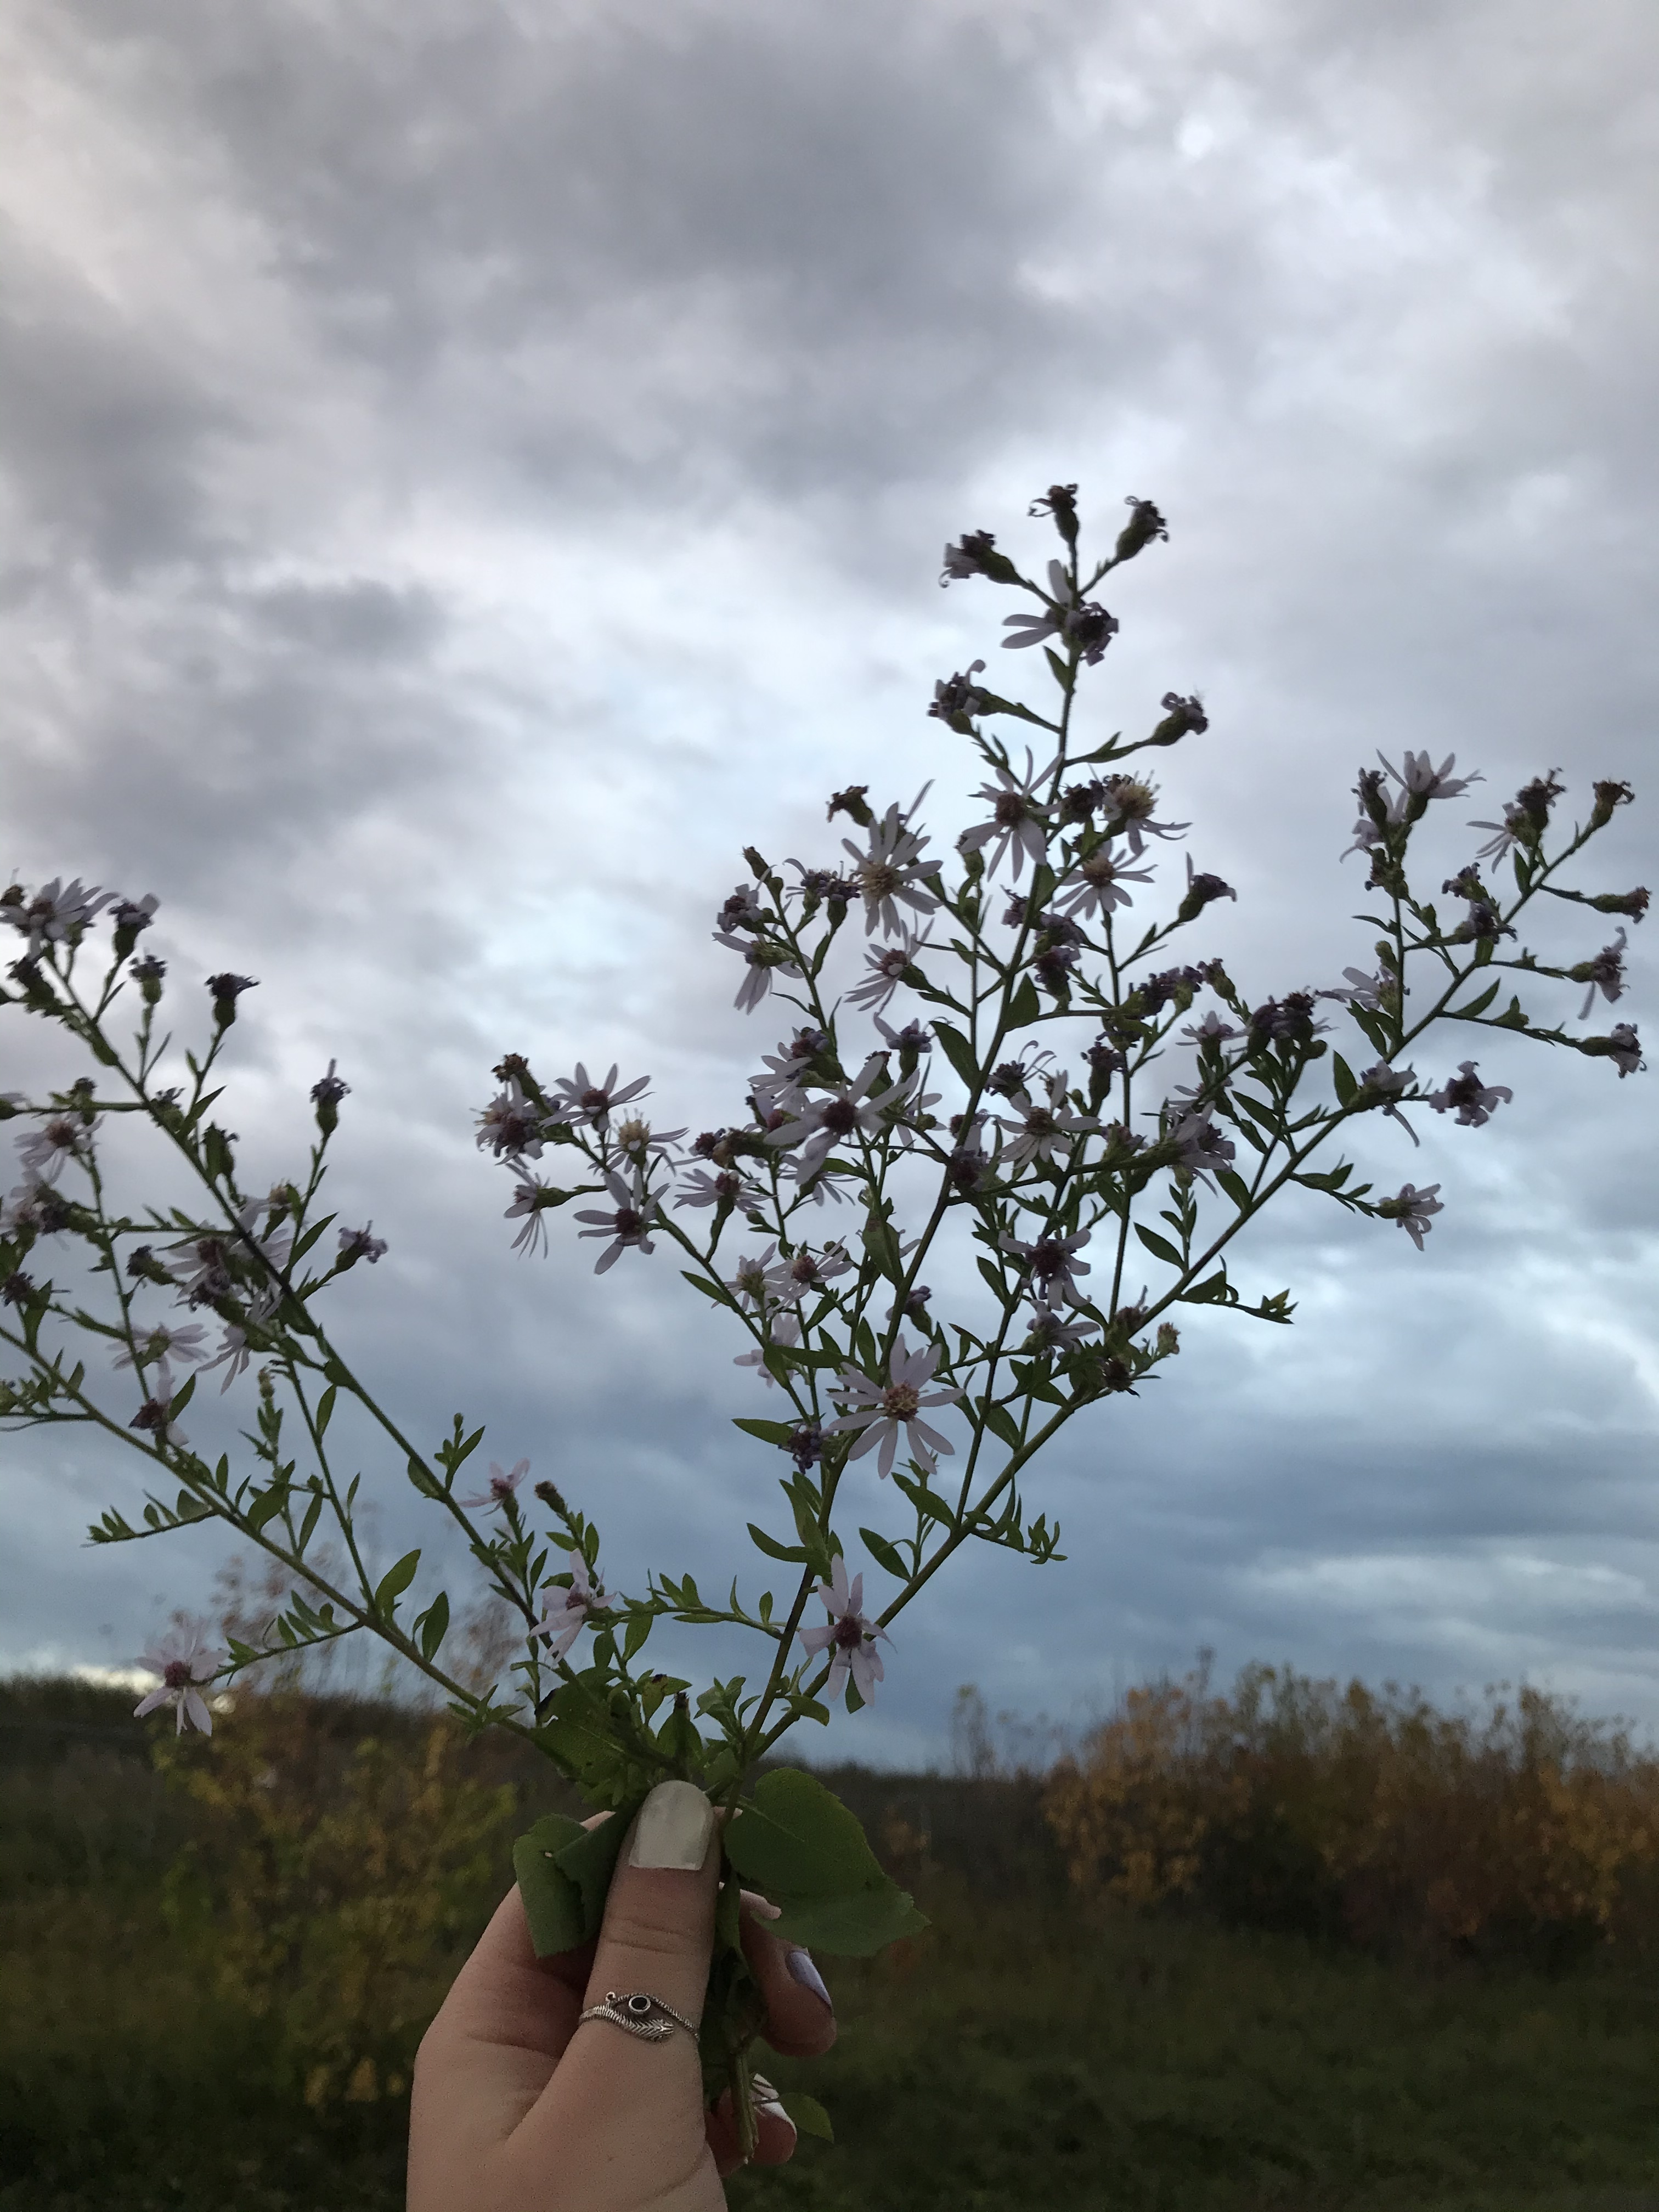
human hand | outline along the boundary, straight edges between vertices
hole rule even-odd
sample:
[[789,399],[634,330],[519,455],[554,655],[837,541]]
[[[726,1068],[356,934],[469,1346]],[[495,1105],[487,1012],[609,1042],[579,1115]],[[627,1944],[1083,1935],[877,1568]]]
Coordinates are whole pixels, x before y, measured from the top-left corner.
[[[720,2179],[740,2161],[729,2102],[705,2112],[697,2047],[681,2030],[650,2044],[604,2021],[579,2023],[579,2014],[611,1992],[647,1992],[695,2022],[700,2016],[709,1967],[720,1862],[714,1808],[691,1783],[661,1783],[647,1801],[620,1855],[598,1942],[582,1952],[537,1960],[516,1885],[504,1899],[423,2039],[415,2068],[409,2161],[408,2212],[719,2212],[726,2202]],[[806,1954],[764,1932],[765,1902],[746,1898],[741,1937],[767,2008],[766,2039],[784,2056],[819,2055],[834,2042],[836,2027],[827,1992]],[[781,2164],[793,2154],[796,2131],[775,2100],[758,2103],[757,2163]]]

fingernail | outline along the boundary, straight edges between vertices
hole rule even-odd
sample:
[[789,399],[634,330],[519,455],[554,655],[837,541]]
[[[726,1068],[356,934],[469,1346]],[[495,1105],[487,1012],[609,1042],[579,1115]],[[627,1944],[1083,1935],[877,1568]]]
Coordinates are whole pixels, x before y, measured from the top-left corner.
[[794,2124],[787,2112],[776,2087],[764,2077],[756,2074],[751,2080],[751,2092],[757,2111],[782,2122],[794,2130]]
[[752,1900],[745,1899],[743,1909],[750,1917],[767,1922],[775,1921],[782,1916],[782,1908],[767,1899],[755,1897]]
[[833,2012],[833,2000],[809,1953],[805,1948],[792,1948],[787,1954],[787,1969],[793,1978]]
[[703,1866],[714,1826],[714,1810],[706,1796],[690,1781],[671,1780],[658,1784],[647,1796],[637,1819],[629,1856],[629,1864],[641,1869],[697,1871]]

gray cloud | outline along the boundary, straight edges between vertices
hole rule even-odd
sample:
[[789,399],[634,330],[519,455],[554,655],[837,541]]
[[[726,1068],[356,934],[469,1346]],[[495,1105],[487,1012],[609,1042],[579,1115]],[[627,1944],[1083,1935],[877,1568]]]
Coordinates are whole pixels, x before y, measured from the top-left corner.
[[[773,1469],[724,1425],[750,1402],[712,1316],[682,1313],[667,1269],[591,1279],[584,1247],[529,1271],[508,1266],[500,1188],[466,1138],[499,1051],[653,1069],[666,1119],[722,1119],[771,1032],[729,1012],[734,981],[705,934],[750,836],[773,854],[834,852],[822,794],[854,775],[906,797],[937,769],[936,835],[964,820],[922,708],[933,676],[981,651],[1003,609],[981,588],[935,592],[939,544],[966,526],[1012,534],[1033,489],[1078,476],[1101,513],[1133,489],[1168,507],[1175,540],[1121,580],[1122,635],[1101,683],[1103,728],[1139,722],[1170,682],[1206,690],[1215,731],[1169,778],[1199,859],[1240,885],[1214,940],[1254,989],[1328,978],[1365,951],[1357,861],[1340,864],[1354,761],[1411,744],[1479,760],[1490,781],[1437,827],[1449,872],[1474,842],[1462,825],[1539,768],[1642,776],[1650,758],[1653,303],[1638,272],[1653,215],[1640,99],[1655,41],[1646,11],[1599,0],[1566,31],[1541,7],[1371,16],[1310,0],[1229,7],[1187,26],[1152,8],[678,9],[354,4],[325,10],[30,4],[7,30],[14,122],[0,165],[4,429],[5,862],[155,890],[181,1000],[223,963],[262,978],[236,1034],[243,1144],[277,1173],[302,1141],[304,1089],[335,1054],[355,1085],[337,1171],[347,1218],[374,1217],[393,1253],[342,1287],[343,1329],[425,1433],[465,1403],[501,1439],[592,1484],[626,1581],[661,1563],[716,1575]],[[1640,1084],[1480,1040],[1518,1096],[1491,1130],[1379,1137],[1364,1171],[1445,1183],[1430,1251],[1309,1202],[1251,1250],[1247,1272],[1304,1300],[1291,1333],[1197,1326],[1169,1382],[1059,1452],[1051,1480],[1073,1559],[1043,1572],[988,1556],[912,1620],[866,1743],[895,1758],[934,1747],[953,1682],[1080,1713],[1126,1668],[1262,1654],[1451,1683],[1521,1668],[1659,1716],[1652,1639],[1656,1189]],[[103,1470],[28,1438],[9,1441],[4,1650],[106,1656],[88,1622],[131,1645],[206,1565],[72,1551]],[[1614,881],[1653,874],[1653,833],[1639,811],[1605,840]],[[387,1547],[421,1524],[388,1504]]]

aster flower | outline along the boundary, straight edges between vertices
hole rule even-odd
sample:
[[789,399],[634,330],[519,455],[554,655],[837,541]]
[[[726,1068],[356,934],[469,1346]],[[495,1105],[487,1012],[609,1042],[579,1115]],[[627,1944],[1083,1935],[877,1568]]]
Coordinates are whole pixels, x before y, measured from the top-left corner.
[[1065,1238],[1048,1233],[1031,1242],[1023,1241],[1006,1232],[999,1238],[1000,1249],[1019,1258],[1029,1278],[1029,1294],[1039,1306],[1052,1306],[1060,1301],[1074,1306],[1083,1302],[1075,1278],[1092,1271],[1076,1256],[1090,1238],[1091,1231],[1083,1229]]
[[1608,1056],[1614,1058],[1621,1081],[1626,1075],[1638,1071],[1643,1065],[1638,1032],[1632,1024],[1623,1023],[1615,1025],[1607,1039],[1593,1041],[1604,1046]]
[[829,1050],[830,1041],[825,1030],[804,1025],[787,1045],[781,1045],[775,1054],[763,1055],[763,1072],[750,1079],[750,1091],[758,1104],[768,1109],[799,1113],[805,1106],[805,1072],[811,1061]]
[[1369,1011],[1379,1011],[1385,994],[1391,994],[1395,988],[1394,978],[1380,969],[1370,974],[1351,966],[1343,970],[1345,983],[1318,992],[1316,996],[1340,1003],[1354,1005]]
[[157,1687],[147,1694],[135,1708],[134,1717],[143,1717],[170,1703],[176,1711],[176,1735],[183,1734],[186,1721],[205,1735],[212,1733],[212,1717],[198,1686],[211,1680],[225,1660],[225,1652],[206,1647],[203,1626],[197,1625],[187,1639],[177,1631],[143,1655],[140,1666],[161,1678]]
[[[1180,1032],[1181,1036],[1198,1046],[1200,1049],[1216,1048],[1241,1034],[1236,1026],[1221,1017],[1214,1008],[1207,1011],[1201,1021],[1186,1024]],[[1118,1065],[1121,1065],[1121,1056],[1118,1055]]]
[[232,1295],[236,1285],[231,1270],[233,1248],[225,1238],[210,1233],[182,1240],[168,1248],[174,1255],[169,1270],[187,1304],[192,1306],[211,1303]]
[[848,839],[842,843],[854,860],[860,892],[866,903],[866,935],[873,934],[878,924],[885,936],[896,936],[905,925],[896,902],[900,901],[922,915],[934,910],[938,900],[924,888],[923,879],[933,866],[920,859],[929,837],[909,829],[908,814],[902,814],[896,802],[868,830],[868,848],[862,851]]
[[826,1626],[799,1631],[805,1650],[810,1656],[832,1652],[825,1693],[831,1703],[842,1694],[849,1673],[860,1698],[866,1705],[872,1701],[875,1683],[885,1676],[882,1658],[874,1647],[878,1639],[891,1644],[885,1630],[865,1617],[862,1612],[862,1573],[854,1577],[849,1587],[843,1558],[838,1554],[833,1561],[830,1583],[819,1585],[819,1595],[830,1616]]
[[944,550],[944,566],[939,580],[942,587],[952,580],[962,580],[986,573],[995,544],[994,533],[984,531],[964,532],[959,543],[947,544]]
[[80,1164],[85,1161],[90,1144],[91,1127],[78,1116],[55,1114],[15,1139],[21,1165],[33,1178],[44,1182],[54,1182],[66,1161],[72,1159]]
[[981,658],[972,662],[968,671],[954,672],[948,679],[935,680],[933,699],[927,709],[929,717],[939,719],[965,735],[969,731],[969,719],[990,696],[973,682],[974,677],[983,672],[986,665]]
[[929,1473],[934,1471],[936,1453],[953,1454],[953,1444],[921,1418],[921,1409],[956,1401],[963,1395],[958,1388],[945,1386],[924,1395],[943,1352],[938,1343],[925,1344],[911,1353],[902,1334],[890,1364],[888,1381],[880,1383],[851,1364],[844,1367],[834,1395],[852,1400],[854,1408],[825,1425],[835,1432],[862,1431],[848,1456],[856,1459],[879,1445],[878,1472],[883,1479],[890,1475],[902,1433],[907,1452]]
[[75,937],[106,906],[113,902],[114,895],[85,884],[77,878],[66,884],[58,877],[41,887],[33,898],[0,905],[0,915],[28,939],[27,958],[38,958],[46,946]]
[[1073,865],[1074,880],[1067,882],[1054,901],[1057,910],[1071,915],[1100,913],[1103,917],[1117,908],[1132,904],[1131,894],[1122,886],[1128,883],[1151,883],[1152,871],[1131,869],[1115,857],[1109,844],[1103,842]]
[[157,896],[149,894],[136,901],[122,898],[114,901],[110,918],[112,923],[118,956],[130,951],[138,935],[151,926],[159,904]]
[[372,1235],[372,1221],[360,1228],[341,1230],[338,1233],[338,1246],[336,1266],[342,1271],[362,1259],[375,1265],[389,1249],[386,1241]]
[[236,1018],[237,1001],[247,989],[258,988],[257,980],[229,971],[225,971],[206,979],[206,987],[212,996],[215,1021],[222,1028],[229,1027]]
[[726,1285],[742,1302],[759,1310],[777,1296],[779,1277],[785,1270],[775,1265],[778,1248],[774,1241],[761,1255],[740,1257],[733,1277]]
[[542,1619],[531,1635],[547,1643],[550,1659],[562,1660],[592,1613],[608,1610],[605,1590],[592,1583],[586,1561],[580,1549],[573,1549],[568,1555],[570,1580],[567,1586],[562,1580],[550,1581],[542,1590]]
[[154,1437],[157,1443],[179,1447],[187,1443],[187,1438],[172,1420],[171,1409],[175,1393],[169,1364],[164,1354],[155,1364],[153,1374],[149,1379],[151,1393],[129,1425]]
[[595,1274],[606,1272],[626,1249],[635,1249],[647,1255],[654,1250],[648,1234],[656,1210],[656,1199],[649,1193],[636,1191],[634,1186],[612,1172],[605,1179],[615,1206],[611,1212],[586,1208],[576,1213],[575,1219],[592,1225],[580,1231],[580,1237],[611,1239],[596,1264]]
[[897,942],[866,953],[866,977],[847,994],[848,1002],[878,1015],[885,1009],[917,954],[931,942],[931,930],[921,935],[901,927]]
[[52,1188],[33,1176],[11,1190],[0,1211],[0,1231],[12,1237],[21,1233],[37,1237],[56,1236],[68,1227],[72,1215],[70,1205]]
[[161,1324],[134,1336],[133,1345],[113,1358],[116,1370],[149,1365],[177,1358],[187,1363],[206,1359],[206,1330],[199,1324],[186,1324],[174,1328]]
[[1205,1108],[1182,1115],[1168,1126],[1165,1133],[1179,1148],[1178,1167],[1212,1186],[1210,1170],[1230,1164],[1236,1156],[1236,1146],[1213,1123],[1212,1109]]
[[878,1092],[873,1089],[885,1066],[883,1055],[872,1054],[854,1083],[831,1087],[824,1096],[811,1097],[796,1120],[769,1133],[768,1143],[779,1149],[799,1150],[795,1171],[803,1183],[815,1174],[836,1144],[856,1135],[874,1136],[887,1112],[899,1105],[914,1085],[914,1074]]
[[1018,881],[1027,857],[1036,867],[1046,857],[1048,810],[1036,801],[1036,790],[1051,775],[1054,763],[1051,762],[1041,771],[1034,771],[1034,756],[1028,747],[1024,777],[1017,777],[1008,767],[996,767],[997,784],[983,783],[973,795],[992,803],[992,819],[969,829],[957,840],[958,849],[967,854],[994,847],[986,863],[987,878],[992,877],[1012,847],[1013,878]]
[[802,972],[787,948],[755,937],[739,936],[729,931],[714,932],[714,941],[726,948],[743,953],[747,970],[732,1003],[740,1010],[751,1013],[769,994],[776,971],[798,979]]
[[1358,1079],[1364,1104],[1385,1101],[1384,1115],[1399,1122],[1417,1146],[1420,1142],[1414,1130],[1399,1109],[1399,1101],[1417,1081],[1414,1069],[1395,1070],[1387,1060],[1382,1060],[1361,1072]]
[[670,1162],[674,1150],[688,1133],[685,1127],[656,1133],[642,1117],[632,1116],[620,1122],[611,1133],[611,1142],[638,1173],[643,1174],[653,1157],[666,1164]]
[[1477,851],[1477,860],[1502,860],[1518,842],[1531,842],[1533,827],[1526,810],[1518,800],[1504,802],[1503,823],[1483,820],[1470,821],[1469,826],[1486,830],[1492,834]]
[[997,1126],[1009,1134],[1004,1154],[1010,1164],[1017,1167],[1041,1160],[1062,1163],[1068,1158],[1074,1137],[1099,1129],[1097,1119],[1075,1113],[1067,1103],[1066,1074],[1062,1069],[1047,1079],[1048,1103],[1036,1103],[1029,1090],[1022,1090],[1009,1101],[1016,1119],[997,1116]]
[[531,1462],[528,1458],[523,1458],[507,1472],[497,1462],[490,1462],[489,1486],[485,1491],[474,1497],[456,1501],[464,1510],[473,1510],[504,1506],[513,1497],[529,1472]]
[[490,1148],[497,1158],[539,1158],[543,1151],[542,1110],[526,1096],[516,1077],[509,1079],[500,1093],[479,1114],[476,1142],[479,1149]]
[[690,1170],[674,1203],[677,1207],[697,1208],[725,1205],[746,1207],[757,1202],[763,1194],[759,1186],[735,1170],[728,1169],[712,1173],[702,1167]]
[[1437,769],[1433,767],[1431,756],[1426,750],[1419,754],[1407,750],[1402,755],[1402,769],[1395,769],[1379,751],[1378,757],[1387,773],[1401,787],[1401,794],[1409,799],[1429,801],[1462,794],[1476,781],[1484,780],[1477,774],[1463,779],[1451,775],[1455,763],[1455,754],[1449,754]]
[[816,1255],[805,1245],[798,1246],[790,1257],[774,1270],[775,1294],[799,1304],[809,1296],[821,1293],[829,1281],[848,1272],[852,1264],[845,1248],[833,1241]]
[[774,1309],[763,1316],[762,1327],[764,1343],[733,1358],[733,1365],[757,1370],[761,1380],[770,1389],[776,1380],[765,1363],[768,1347],[794,1348],[800,1342],[802,1329],[799,1314]]
[[217,1354],[204,1364],[204,1373],[223,1365],[225,1371],[221,1385],[221,1395],[226,1395],[232,1382],[246,1371],[256,1348],[249,1336],[249,1328],[262,1329],[276,1310],[276,1292],[269,1286],[250,1300],[242,1321],[226,1323]]
[[1067,1320],[1054,1307],[1039,1304],[1033,1313],[1030,1328],[1021,1350],[1033,1358],[1051,1355],[1078,1346],[1097,1330],[1099,1324],[1090,1319],[1075,1316]]
[[1177,921],[1184,922],[1193,920],[1209,905],[1224,897],[1237,902],[1237,890],[1214,873],[1195,872],[1190,854],[1185,856],[1187,890],[1177,913]]
[[1168,840],[1182,836],[1191,824],[1158,822],[1153,818],[1158,795],[1155,787],[1129,775],[1115,775],[1103,780],[1101,805],[1103,823],[1110,834],[1126,836],[1133,855],[1138,859],[1142,855],[1145,836],[1152,836]]
[[744,929],[758,929],[763,924],[765,917],[757,884],[751,883],[738,884],[720,908],[717,919],[719,930],[728,933]]
[[1172,744],[1188,733],[1200,734],[1207,731],[1209,726],[1207,715],[1199,696],[1182,696],[1172,691],[1163,696],[1161,704],[1164,711],[1164,719],[1155,726],[1150,742],[1160,745]]
[[545,1257],[550,1247],[544,1209],[560,1194],[538,1179],[520,1171],[515,1181],[513,1200],[504,1211],[503,1218],[520,1220],[521,1224],[513,1241],[512,1249],[526,1254],[539,1252]]
[[558,1079],[554,1088],[562,1094],[558,1109],[561,1118],[569,1122],[582,1119],[597,1130],[605,1128],[611,1110],[645,1093],[651,1078],[644,1076],[621,1088],[617,1087],[618,1068],[614,1063],[602,1084],[591,1080],[584,1063],[577,1063],[573,1079]]
[[1455,1110],[1458,1124],[1475,1127],[1483,1126],[1491,1117],[1498,1103],[1512,1102],[1513,1093],[1508,1086],[1483,1086],[1479,1079],[1475,1061],[1462,1062],[1459,1075],[1450,1078],[1440,1091],[1431,1095],[1428,1103],[1436,1112]]
[[1613,943],[1603,947],[1592,960],[1577,964],[1568,971],[1571,979],[1589,985],[1579,1018],[1582,1021],[1589,1017],[1599,989],[1608,1002],[1616,1001],[1622,994],[1624,985],[1624,956],[1627,933],[1621,926]]
[[1439,1183],[1419,1189],[1407,1182],[1395,1198],[1380,1200],[1377,1209],[1380,1217],[1394,1220],[1410,1237],[1419,1252],[1424,1249],[1424,1237],[1431,1231],[1431,1217],[1444,1209],[1437,1196]]

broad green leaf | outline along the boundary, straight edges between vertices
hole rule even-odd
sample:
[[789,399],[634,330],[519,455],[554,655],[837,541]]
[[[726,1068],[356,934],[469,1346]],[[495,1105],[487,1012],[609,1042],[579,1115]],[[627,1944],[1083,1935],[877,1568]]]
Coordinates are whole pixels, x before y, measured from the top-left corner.
[[396,1599],[410,1585],[417,1569],[421,1554],[419,1547],[406,1554],[395,1564],[382,1578],[374,1593],[374,1606],[377,1613],[390,1613]]
[[1178,1269],[1185,1265],[1178,1250],[1164,1237],[1137,1223],[1136,1233],[1145,1247],[1157,1257]]
[[713,1302],[730,1308],[735,1306],[735,1301],[722,1287],[704,1277],[682,1269],[683,1279]]
[[1018,1429],[1006,1408],[988,1396],[978,1402],[984,1425],[998,1439],[1012,1449],[1018,1449],[1020,1442]]
[[887,1571],[901,1581],[908,1581],[909,1573],[895,1546],[885,1537],[867,1528],[860,1528],[860,1534],[872,1557]]
[[1358,1087],[1357,1080],[1340,1054],[1333,1056],[1333,1073],[1335,1092],[1340,1103],[1345,1108],[1356,1094]]
[[1040,1018],[1041,1007],[1035,987],[1030,976],[1022,977],[1010,1003],[1008,1017],[1010,1027],[1016,1029],[1028,1027],[1036,1023]]
[[545,1958],[577,1948],[585,1940],[582,1894],[576,1882],[563,1872],[557,1862],[557,1851],[584,1832],[580,1824],[564,1814],[546,1815],[514,1844],[513,1863],[536,1955]]
[[794,1424],[744,1417],[734,1419],[733,1425],[746,1433],[769,1443],[779,1446],[786,1445],[794,1432]]
[[781,2094],[780,2100],[786,2112],[799,2133],[832,2142],[835,2139],[830,2118],[824,2108],[817,2100],[799,2090],[792,2089]]
[[933,1026],[939,1043],[957,1075],[971,1091],[976,1085],[978,1073],[971,1047],[967,1038],[950,1024],[936,1021]]
[[876,1862],[857,1818],[816,1779],[799,1770],[781,1767],[760,1777],[752,1802],[741,1807],[726,1827],[726,1854],[738,1873],[781,1906],[782,1917],[771,1927],[786,1940],[864,1956],[904,1933],[916,1932],[927,1923]]
[[901,1936],[922,1934],[930,1923],[915,1908],[909,1896],[884,1877],[884,1888],[816,1899],[785,1900],[780,1918],[768,1924],[768,1931],[786,1941],[840,1956],[870,1956]]
[[449,1621],[449,1604],[446,1592],[440,1592],[427,1612],[418,1617],[415,1626],[422,1656],[429,1662],[434,1659],[446,1635]]
[[316,1415],[316,1428],[319,1437],[325,1434],[335,1406],[337,1396],[337,1386],[331,1384],[323,1393],[319,1401]]
[[748,1526],[749,1534],[758,1549],[769,1558],[788,1564],[807,1564],[808,1554],[804,1548],[787,1547],[770,1536],[751,1522]]

